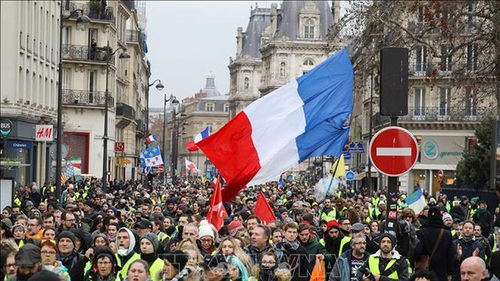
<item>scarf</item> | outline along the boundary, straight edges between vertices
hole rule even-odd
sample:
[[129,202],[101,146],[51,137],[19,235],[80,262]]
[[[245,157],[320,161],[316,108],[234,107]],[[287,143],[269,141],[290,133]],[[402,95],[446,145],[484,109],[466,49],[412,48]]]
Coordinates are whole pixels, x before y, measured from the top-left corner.
[[291,243],[285,240],[284,242],[286,246],[287,245],[292,249],[296,251],[300,245],[300,244],[296,239],[293,243],[292,241]]
[[157,258],[157,254],[153,252],[153,253],[146,254],[142,253],[141,254],[141,259],[146,261],[149,265],[150,266],[152,265]]
[[468,243],[474,240],[475,240],[475,239],[474,235],[472,235],[468,237],[467,236],[461,235],[460,238],[461,239],[465,242]]
[[258,280],[261,281],[274,281],[274,272],[277,267],[277,265],[274,266],[270,268],[261,267]]
[[487,211],[487,209],[485,209],[477,208],[476,213],[480,214],[481,215],[486,213]]
[[74,250],[69,256],[65,257],[63,256],[59,256],[57,260],[59,260],[65,267],[69,269],[73,268],[76,264],[78,260],[78,255],[76,251]]

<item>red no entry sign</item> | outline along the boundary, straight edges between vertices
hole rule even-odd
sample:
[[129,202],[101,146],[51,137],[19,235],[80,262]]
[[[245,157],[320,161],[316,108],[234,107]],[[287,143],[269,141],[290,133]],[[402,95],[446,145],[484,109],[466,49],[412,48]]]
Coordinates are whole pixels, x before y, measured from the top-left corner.
[[370,158],[374,166],[382,173],[389,176],[397,177],[410,171],[417,161],[418,151],[418,145],[413,135],[405,129],[393,126],[385,128],[377,132],[372,139],[369,146]]

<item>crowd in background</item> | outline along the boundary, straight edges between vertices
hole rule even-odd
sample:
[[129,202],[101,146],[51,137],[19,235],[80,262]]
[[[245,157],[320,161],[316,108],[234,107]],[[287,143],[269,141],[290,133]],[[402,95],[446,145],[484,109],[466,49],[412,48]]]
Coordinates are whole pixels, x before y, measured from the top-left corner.
[[[223,202],[228,215],[224,220],[224,226],[218,230],[206,220],[214,187],[200,179],[183,179],[174,185],[151,182],[146,186],[134,181],[111,181],[105,189],[97,178],[65,182],[61,196],[56,197],[55,186],[31,184],[18,188],[13,204],[2,209],[0,265],[2,280],[20,281],[31,280],[93,281],[240,280],[295,280],[299,281],[316,280],[497,280],[500,275],[500,255],[498,251],[500,234],[500,215],[489,212],[485,201],[477,197],[448,198],[444,193],[435,198],[424,191],[427,205],[418,215],[405,202],[406,194],[398,194],[398,220],[394,231],[385,231],[386,198],[383,190],[368,196],[366,189],[341,188],[318,202],[312,188],[303,183],[284,180],[241,190],[232,202]],[[254,212],[257,195],[262,191],[273,209],[276,220],[264,225]]]

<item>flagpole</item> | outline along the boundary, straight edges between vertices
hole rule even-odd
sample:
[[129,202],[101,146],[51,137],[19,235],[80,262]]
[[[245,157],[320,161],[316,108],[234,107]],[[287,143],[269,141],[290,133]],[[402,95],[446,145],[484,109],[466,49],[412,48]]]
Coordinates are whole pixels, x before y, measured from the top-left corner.
[[335,170],[334,168],[333,174],[331,179],[327,190],[326,195],[329,195],[330,190],[336,173],[338,167],[340,162],[340,158],[341,157],[337,158],[336,163]]

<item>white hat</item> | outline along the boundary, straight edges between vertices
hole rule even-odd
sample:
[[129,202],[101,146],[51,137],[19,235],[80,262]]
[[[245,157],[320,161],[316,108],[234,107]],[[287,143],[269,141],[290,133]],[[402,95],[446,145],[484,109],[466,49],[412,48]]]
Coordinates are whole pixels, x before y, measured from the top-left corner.
[[452,216],[448,213],[444,213],[442,216],[443,221],[448,220],[453,220]]
[[203,220],[200,222],[199,231],[199,235],[197,235],[201,238],[205,236],[209,236],[215,239],[215,236],[213,231],[210,225],[207,220]]

